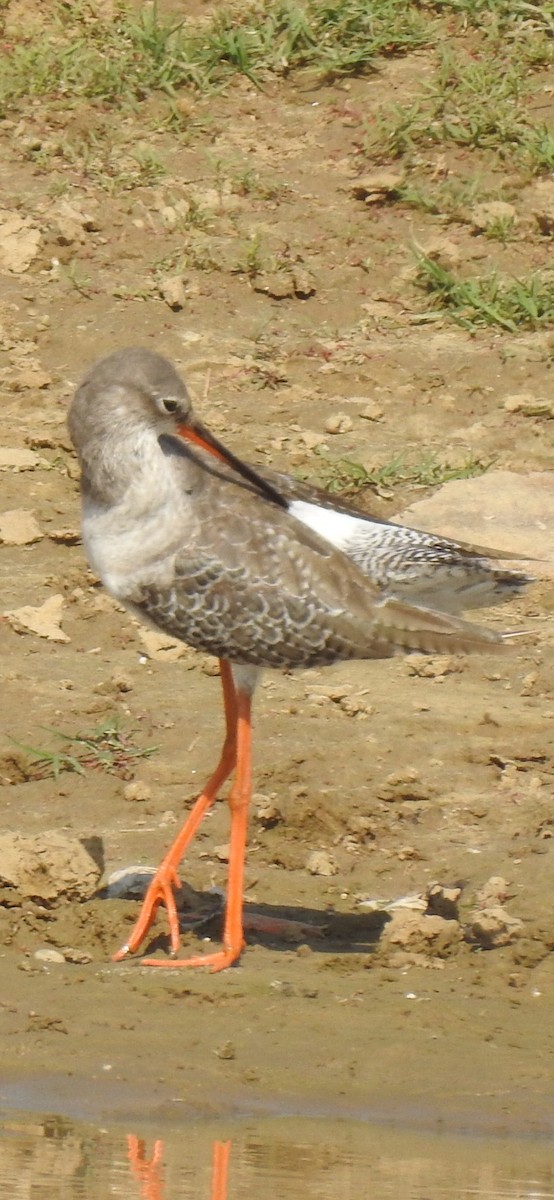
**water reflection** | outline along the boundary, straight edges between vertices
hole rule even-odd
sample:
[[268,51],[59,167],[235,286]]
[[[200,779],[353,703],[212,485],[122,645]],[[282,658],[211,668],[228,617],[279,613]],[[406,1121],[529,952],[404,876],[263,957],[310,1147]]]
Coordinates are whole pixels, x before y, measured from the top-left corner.
[[[155,1141],[151,1158],[147,1160],[145,1140],[130,1133],[127,1138],[128,1154],[131,1171],[140,1184],[140,1193],[142,1200],[166,1200],[163,1184],[162,1162],[165,1144],[159,1139]],[[214,1141],[212,1149],[212,1170],[210,1200],[227,1200],[227,1184],[231,1142]]]
[[146,1156],[146,1143],[144,1139],[130,1133],[127,1137],[128,1156],[131,1172],[138,1181],[140,1186],[140,1196],[145,1200],[165,1200],[163,1185],[162,1160],[164,1149],[164,1142],[160,1139],[155,1140],[152,1156],[149,1160]]
[[283,1200],[462,1200],[554,1200],[554,1157],[549,1141],[460,1138],[381,1128],[362,1122],[280,1118],[255,1121],[173,1121],[157,1128],[141,1127],[128,1134],[124,1128],[77,1123],[61,1118],[31,1119],[9,1115],[0,1120],[0,1195],[16,1200],[107,1200],[256,1200],[271,1193]]

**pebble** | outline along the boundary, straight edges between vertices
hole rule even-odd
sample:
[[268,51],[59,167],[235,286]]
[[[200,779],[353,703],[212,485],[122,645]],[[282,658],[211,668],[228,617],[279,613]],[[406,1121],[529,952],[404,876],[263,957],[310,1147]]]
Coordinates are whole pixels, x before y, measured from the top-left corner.
[[308,857],[305,865],[307,870],[314,876],[330,877],[336,875],[338,871],[338,867],[332,856],[326,850],[318,850],[311,853]]
[[152,795],[150,786],[145,781],[135,780],[125,785],[123,792],[124,799],[133,802],[140,802],[149,801]]
[[353,428],[353,422],[351,417],[347,414],[341,413],[330,415],[325,422],[324,427],[326,432],[333,435],[341,434],[350,432]]
[[474,913],[472,917],[471,932],[474,939],[485,949],[490,949],[508,945],[522,935],[523,923],[519,918],[511,916],[502,906],[493,906]]
[[503,877],[497,876],[492,876],[487,880],[477,892],[475,897],[478,908],[485,908],[497,906],[503,904],[509,896],[509,884]]
[[29,545],[41,540],[43,534],[31,510],[17,509],[15,510],[7,510],[0,514],[0,542],[11,546]]
[[353,195],[358,199],[364,200],[366,204],[376,203],[398,191],[404,183],[405,177],[403,173],[385,168],[375,170],[355,180],[351,189]]
[[226,1041],[214,1051],[215,1055],[219,1058],[225,1060],[234,1060],[236,1057],[236,1048],[233,1042],[229,1041]]
[[477,205],[472,211],[470,217],[472,230],[476,232],[481,232],[485,231],[496,222],[506,222],[506,224],[515,224],[517,220],[517,212],[513,205],[504,201],[494,200]]
[[128,693],[134,688],[134,681],[132,676],[116,670],[111,677],[111,683],[116,690],[122,693]]
[[159,284],[159,291],[162,298],[165,301],[172,311],[179,311],[185,307],[187,296],[185,285],[182,277],[178,275],[163,278]]
[[49,963],[64,963],[66,960],[64,955],[57,950],[51,947],[44,947],[35,951],[33,957],[39,961]]
[[255,812],[256,820],[265,828],[270,828],[280,823],[283,819],[283,815],[281,810],[274,800],[269,797],[260,794],[252,799],[258,804]]
[[40,466],[47,466],[48,464],[43,460],[34,451],[22,448],[0,447],[0,468],[13,468],[21,471],[28,470],[32,470]]
[[359,413],[360,417],[366,420],[373,421],[380,421],[385,415],[383,407],[376,401],[369,401]]
[[503,404],[504,410],[510,413],[520,413],[524,416],[535,417],[544,417],[548,419],[554,418],[554,402],[549,399],[537,396],[530,392],[524,392],[510,395],[505,398]]

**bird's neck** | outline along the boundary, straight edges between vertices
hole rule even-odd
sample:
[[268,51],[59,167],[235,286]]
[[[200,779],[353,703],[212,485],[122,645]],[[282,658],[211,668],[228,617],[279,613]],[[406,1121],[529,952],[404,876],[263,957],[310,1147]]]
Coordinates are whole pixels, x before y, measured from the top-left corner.
[[116,427],[107,436],[101,436],[90,442],[82,459],[82,471],[83,489],[96,503],[110,507],[121,503],[130,491],[143,494],[146,505],[150,503],[149,497],[155,496],[164,482],[164,458],[158,443],[156,431],[146,426],[135,428],[131,433],[127,428],[121,437]]

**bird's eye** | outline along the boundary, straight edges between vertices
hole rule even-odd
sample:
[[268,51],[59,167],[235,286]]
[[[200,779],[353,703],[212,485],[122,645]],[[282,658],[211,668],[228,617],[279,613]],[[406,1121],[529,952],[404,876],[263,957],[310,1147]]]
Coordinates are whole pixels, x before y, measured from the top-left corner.
[[179,402],[177,399],[169,398],[160,398],[160,406],[164,412],[169,414],[173,414],[177,412],[179,408]]

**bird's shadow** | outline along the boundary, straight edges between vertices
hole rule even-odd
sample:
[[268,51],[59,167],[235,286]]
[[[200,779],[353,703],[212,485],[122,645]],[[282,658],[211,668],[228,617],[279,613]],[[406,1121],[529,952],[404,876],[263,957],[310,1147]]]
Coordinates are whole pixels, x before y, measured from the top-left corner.
[[[305,946],[315,953],[350,955],[375,953],[381,934],[390,917],[386,911],[380,910],[352,913],[341,913],[329,908],[323,910],[304,906],[286,906],[246,902],[244,908],[244,932],[247,945],[259,944],[278,951],[289,951]],[[175,894],[181,932],[216,942],[222,939],[225,900],[224,893],[218,889],[199,891],[184,881]],[[113,892],[109,886],[100,890],[97,897],[106,900],[142,900],[152,876],[151,872],[132,869],[126,878],[119,880]],[[166,932],[159,931],[141,949],[141,956],[169,950],[169,938]],[[194,953],[194,947],[187,944],[187,952]]]
[[[279,906],[257,903],[244,905],[244,926],[245,938],[248,945],[262,945],[276,951],[290,951],[300,947],[308,947],[311,952],[329,954],[374,954],[383,930],[390,918],[387,912],[379,911],[342,914],[330,909],[323,910],[303,906]],[[189,931],[192,927],[199,936],[221,941],[223,929],[223,911],[218,911],[192,924],[185,918],[182,922],[183,931]],[[168,949],[168,937],[163,933],[151,940],[146,953]],[[198,893],[199,900],[210,893]]]

